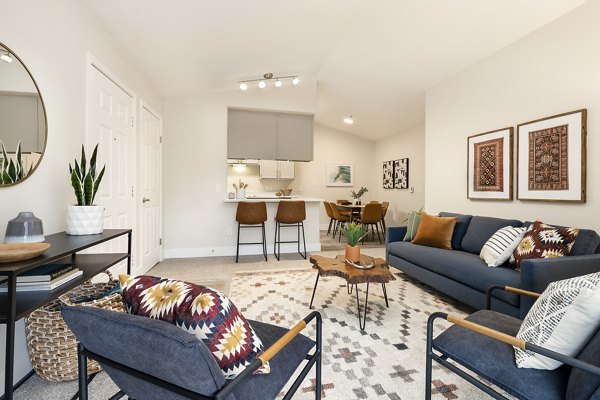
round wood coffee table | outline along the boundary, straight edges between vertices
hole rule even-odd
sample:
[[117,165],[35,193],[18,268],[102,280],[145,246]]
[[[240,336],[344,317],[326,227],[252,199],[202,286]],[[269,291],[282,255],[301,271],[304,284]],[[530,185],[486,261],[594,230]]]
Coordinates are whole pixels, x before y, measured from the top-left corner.
[[[381,283],[387,308],[389,306],[385,284],[395,279],[384,259],[378,258],[373,258],[366,255],[361,255],[361,264],[368,265],[373,261],[375,265],[371,268],[367,269],[358,268],[346,262],[344,255],[339,255],[334,258],[330,258],[321,256],[311,256],[309,261],[313,264],[313,268],[318,270],[314,288],[309,307],[311,310],[319,279],[320,276],[335,276],[343,278],[347,281],[348,294],[352,294],[353,286],[355,287],[359,325],[360,330],[365,330],[368,305],[369,283]],[[366,283],[366,292],[363,315],[361,319],[361,308],[359,300],[358,283]]]

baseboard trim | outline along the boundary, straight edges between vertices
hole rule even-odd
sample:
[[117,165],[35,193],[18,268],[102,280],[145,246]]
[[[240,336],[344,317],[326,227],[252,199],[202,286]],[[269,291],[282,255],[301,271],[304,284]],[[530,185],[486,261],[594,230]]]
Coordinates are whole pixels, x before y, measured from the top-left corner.
[[[221,247],[208,247],[186,248],[178,248],[172,249],[166,248],[164,251],[165,258],[191,258],[202,257],[225,256],[235,256],[236,252],[236,246],[223,246]],[[240,255],[258,255],[262,254],[262,245],[248,245],[246,246],[240,246]],[[281,253],[297,253],[297,245],[293,244],[285,243],[281,245]],[[315,243],[306,243],[306,248],[307,252],[316,252],[321,251],[321,242]],[[269,243],[267,246],[267,254],[273,254],[273,244]]]

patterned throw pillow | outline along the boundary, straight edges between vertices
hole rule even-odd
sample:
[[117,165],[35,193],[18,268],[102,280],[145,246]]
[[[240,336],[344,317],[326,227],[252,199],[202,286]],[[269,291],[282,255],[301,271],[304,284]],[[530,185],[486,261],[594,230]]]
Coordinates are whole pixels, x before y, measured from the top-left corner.
[[513,253],[512,261],[514,257],[515,270],[520,270],[521,262],[526,259],[545,258],[562,257],[568,255],[576,239],[579,232],[579,228],[560,228],[544,224],[540,221],[536,221],[525,234],[523,238]]
[[[534,304],[525,318],[517,334],[518,338],[568,356],[576,356],[600,326],[600,272],[551,283]],[[516,363],[519,368],[530,368],[552,370],[560,367],[563,363],[532,352],[515,348]]]
[[485,261],[489,267],[496,267],[505,263],[510,257],[513,252],[524,236],[527,228],[521,227],[516,227],[508,226],[502,228],[495,232],[489,240],[484,245],[480,253],[480,258]]
[[408,212],[407,221],[407,231],[404,237],[403,241],[412,241],[416,235],[421,219],[421,214],[415,211]]
[[[142,275],[134,276],[120,275],[122,297],[129,313],[161,320],[175,325],[197,336],[208,348],[215,358],[226,379],[232,379],[245,369],[263,350],[263,344],[249,323],[230,300],[224,294],[206,287],[181,281]],[[270,367],[267,362],[256,373],[270,373]]]

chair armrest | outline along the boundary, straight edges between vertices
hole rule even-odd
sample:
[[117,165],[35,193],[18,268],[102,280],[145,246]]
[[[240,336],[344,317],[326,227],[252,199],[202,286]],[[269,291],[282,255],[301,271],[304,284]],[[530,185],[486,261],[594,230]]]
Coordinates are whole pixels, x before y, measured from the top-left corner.
[[405,236],[407,231],[407,227],[405,226],[401,226],[397,227],[387,227],[386,240],[386,246],[390,243],[392,242],[403,241],[404,237]]
[[477,333],[519,348],[523,350],[527,350],[551,358],[593,374],[600,376],[600,367],[582,361],[528,342],[523,340],[496,330],[477,324],[454,315],[439,312],[435,312],[429,317],[428,324],[428,338],[433,328],[433,321],[437,318],[443,318],[454,324]]
[[492,285],[487,289],[486,294],[486,310],[491,310],[491,306],[492,294],[494,290],[499,289],[503,290],[507,292],[513,293],[526,296],[537,299],[540,295],[539,293],[535,292],[528,291],[521,289],[508,286],[498,285]]
[[[533,259],[523,260],[521,264],[521,288],[528,291],[539,292],[543,292],[550,283],[557,281],[600,271],[600,254],[592,254],[588,255],[560,257],[555,258]],[[530,299],[522,299],[521,304],[521,318],[524,318],[527,312],[531,307],[534,302]]]
[[227,398],[236,386],[240,384],[245,378],[249,376],[266,363],[294,339],[307,325],[311,320],[316,319],[317,329],[317,351],[320,351],[322,340],[322,317],[318,311],[313,311],[293,327],[260,355],[238,375],[232,380],[227,383],[220,391],[215,394],[215,399],[219,400]]

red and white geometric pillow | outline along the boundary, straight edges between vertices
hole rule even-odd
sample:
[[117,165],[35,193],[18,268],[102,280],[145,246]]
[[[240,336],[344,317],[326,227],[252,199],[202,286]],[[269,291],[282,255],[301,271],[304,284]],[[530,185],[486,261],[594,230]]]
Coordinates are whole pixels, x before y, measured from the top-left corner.
[[511,260],[515,265],[515,270],[520,270],[521,262],[526,259],[544,258],[563,257],[569,254],[577,237],[579,232],[579,228],[560,228],[544,224],[540,221],[536,221],[525,234],[523,238],[513,253]]
[[[207,287],[186,282],[143,275],[134,276],[120,275],[122,297],[129,313],[169,322],[197,336],[208,348],[215,358],[226,379],[233,379],[263,352],[263,344],[249,323],[230,300],[222,293]],[[267,362],[256,373],[270,373],[270,367]]]

